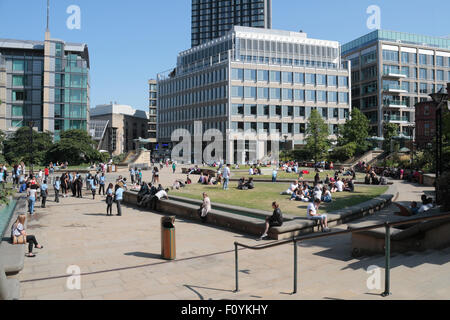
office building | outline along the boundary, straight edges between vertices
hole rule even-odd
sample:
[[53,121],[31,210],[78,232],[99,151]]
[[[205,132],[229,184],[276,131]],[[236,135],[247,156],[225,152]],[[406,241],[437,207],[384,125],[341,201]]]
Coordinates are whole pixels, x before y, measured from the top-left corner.
[[270,29],[272,24],[271,19],[271,0],[192,0],[192,25],[191,32],[192,36],[191,41],[192,47],[202,44],[224,35],[235,25]]
[[[106,105],[99,105],[90,110],[90,119],[99,124],[96,135],[102,138],[97,149],[107,151],[113,155],[118,155],[136,150],[140,145],[134,140],[141,138],[146,139],[148,134],[148,113],[144,111],[134,109],[130,106],[126,105],[120,105],[111,103]],[[100,132],[106,122],[106,127],[103,134]],[[93,131],[95,128],[91,128]]]
[[148,138],[151,142],[148,150],[155,150],[157,142],[156,136],[157,138],[157,123],[156,119],[157,111],[157,82],[154,78],[148,81],[149,87],[149,111],[148,134]]
[[[275,139],[274,134],[291,149],[305,144],[306,132],[306,125],[312,109],[316,109],[325,120],[329,127],[330,137],[334,137],[339,125],[345,123],[351,111],[350,94],[350,71],[346,63],[342,63],[340,56],[340,44],[334,41],[311,39],[304,33],[235,26],[224,36],[178,54],[177,66],[172,72],[158,74],[158,142],[171,144],[171,134],[175,129],[182,128],[194,133],[194,121],[203,121],[203,131],[213,128],[225,133],[230,131],[237,140],[242,132],[252,130],[256,133],[251,137],[245,136],[246,145],[244,154],[237,154],[237,141],[228,141],[224,143],[224,154],[230,157],[230,162],[243,162],[249,159],[249,144],[259,140],[260,135]],[[271,151],[270,143],[265,147],[258,141],[256,148],[257,158],[261,159]]]
[[383,138],[383,128],[385,123],[394,123],[399,125],[399,133],[413,140],[415,118],[415,104],[430,100],[429,94],[440,90],[450,79],[450,39],[381,30],[377,30],[341,46],[343,59],[351,60],[352,106],[358,108],[367,116],[371,123],[371,135]]
[[30,41],[6,39],[0,39],[0,98],[1,102],[0,115],[0,130],[10,133],[23,126],[29,126],[31,122],[33,127],[40,131],[49,131],[53,133],[57,142],[62,131],[72,129],[82,129],[87,130],[87,122],[89,118],[89,70],[90,66],[88,48],[86,44],[72,43],[50,38],[50,34],[47,30],[44,41]]

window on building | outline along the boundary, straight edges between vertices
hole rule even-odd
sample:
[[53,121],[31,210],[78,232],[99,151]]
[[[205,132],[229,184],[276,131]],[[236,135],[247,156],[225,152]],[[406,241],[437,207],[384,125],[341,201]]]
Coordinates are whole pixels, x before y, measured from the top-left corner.
[[315,85],[316,83],[316,75],[314,74],[306,73],[306,77],[305,75],[306,80],[306,84]]

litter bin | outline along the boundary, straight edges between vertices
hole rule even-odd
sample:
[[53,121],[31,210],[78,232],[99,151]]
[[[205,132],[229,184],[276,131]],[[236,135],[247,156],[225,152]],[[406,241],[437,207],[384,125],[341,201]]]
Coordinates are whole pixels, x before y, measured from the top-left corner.
[[176,256],[175,230],[174,224],[175,220],[175,216],[166,216],[161,218],[161,255],[163,259],[170,260],[175,260]]

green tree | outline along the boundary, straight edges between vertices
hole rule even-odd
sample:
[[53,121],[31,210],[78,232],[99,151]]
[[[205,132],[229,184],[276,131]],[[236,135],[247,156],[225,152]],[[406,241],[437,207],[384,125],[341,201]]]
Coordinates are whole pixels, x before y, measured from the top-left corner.
[[390,152],[391,150],[391,142],[393,139],[393,137],[397,136],[399,133],[399,126],[398,124],[388,123],[384,123],[383,130],[384,134],[384,138],[383,149]]
[[[38,132],[34,130],[30,131],[30,127],[21,127],[16,131],[12,137],[4,141],[4,155],[7,162],[11,164],[23,161],[28,165],[33,164],[39,165],[43,164],[47,152],[53,144],[52,134],[49,132]],[[31,145],[31,131],[32,133],[32,138],[33,142]],[[31,162],[31,157],[33,158]]]
[[329,138],[329,133],[328,126],[320,115],[318,111],[314,109],[311,113],[310,117],[307,124],[306,135],[307,133],[306,144],[306,149],[310,151],[313,158],[315,162],[325,160],[328,154],[328,150],[331,145]]
[[[338,146],[344,146],[350,143],[355,143],[356,147],[355,152],[357,154],[361,154],[367,151],[369,147],[369,143],[367,141],[369,134],[370,126],[370,122],[364,114],[360,110],[355,108],[351,114],[351,120],[348,120],[344,125],[340,126],[340,131],[339,129],[340,136],[338,139]],[[353,147],[347,149],[347,151],[351,150]],[[353,155],[349,156],[352,157]]]
[[351,142],[342,146],[338,146],[334,148],[330,155],[331,160],[336,161],[340,161],[342,162],[347,160],[353,157],[357,148],[357,144],[355,142]]
[[65,162],[66,161],[71,165],[78,165],[84,163],[90,163],[104,160],[104,156],[100,152],[95,149],[95,142],[86,131],[77,129],[72,130],[68,130],[61,133],[60,141],[53,145],[47,153],[47,161],[61,161]]

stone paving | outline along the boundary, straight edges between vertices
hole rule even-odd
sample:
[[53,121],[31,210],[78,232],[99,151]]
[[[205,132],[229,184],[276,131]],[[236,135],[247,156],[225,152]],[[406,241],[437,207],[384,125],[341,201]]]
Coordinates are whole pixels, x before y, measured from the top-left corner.
[[[299,270],[298,293],[293,296],[293,245],[286,245],[261,251],[239,250],[239,292],[235,293],[234,262],[234,241],[252,245],[260,245],[254,238],[228,230],[179,219],[176,222],[177,259],[173,262],[160,259],[160,214],[124,206],[122,217],[105,215],[106,207],[103,196],[93,200],[91,196],[82,199],[62,198],[59,204],[49,201],[46,209],[36,208],[37,216],[29,221],[28,232],[35,235],[45,249],[36,251],[36,258],[26,258],[24,270],[14,277],[21,281],[21,299],[180,299],[184,300],[235,299],[271,300],[300,299],[450,299],[450,249],[392,256],[391,289],[393,295],[387,298],[381,298],[379,294],[384,291],[384,255],[355,259],[351,257],[350,235],[337,236],[313,240],[299,244]],[[422,192],[433,189],[404,183],[396,184],[397,190],[401,190],[398,201],[418,200]],[[80,290],[68,290],[68,266],[78,265],[82,273]],[[369,290],[366,283],[370,275],[365,271],[372,265],[380,266],[380,289]],[[185,175],[169,173],[169,169],[164,169],[160,178],[164,185],[172,184],[174,177],[185,177]],[[126,171],[108,175],[110,179]],[[144,180],[148,180],[150,172],[144,172]],[[379,214],[391,214],[391,210],[387,209]],[[345,224],[336,229],[346,229]]]

